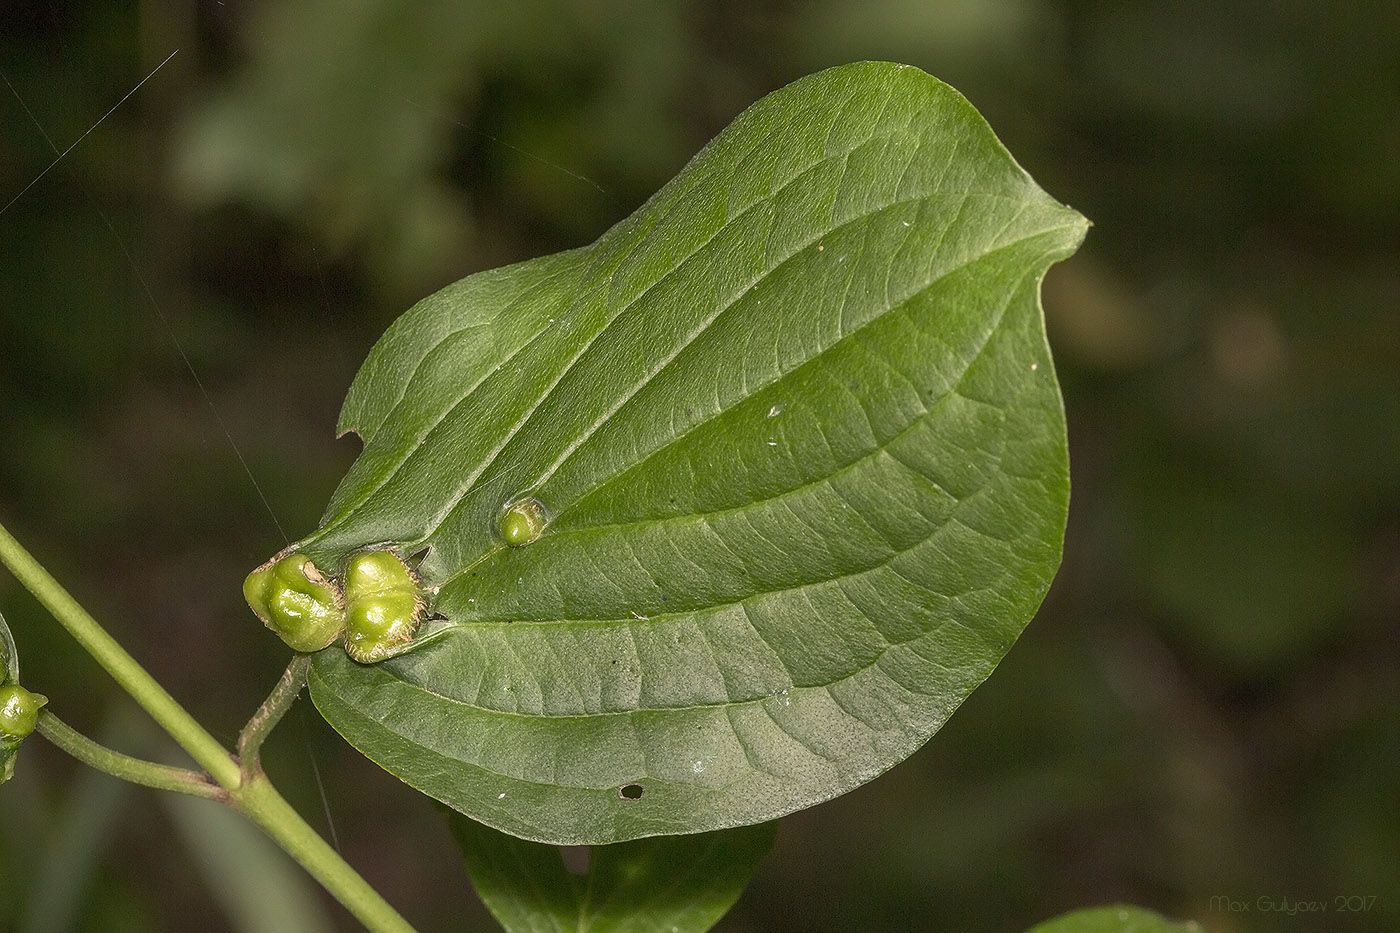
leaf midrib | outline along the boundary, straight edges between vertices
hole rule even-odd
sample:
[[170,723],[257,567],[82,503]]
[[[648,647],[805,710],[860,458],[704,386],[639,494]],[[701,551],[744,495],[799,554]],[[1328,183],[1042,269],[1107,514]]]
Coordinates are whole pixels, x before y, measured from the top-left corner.
[[[578,720],[659,712],[675,712],[732,708],[773,699],[771,691],[750,697],[705,703],[659,706],[639,706],[628,709],[582,713],[536,713],[502,709],[448,696],[390,670],[389,675],[405,687],[432,696],[445,702],[475,710],[484,714],[533,719]],[[979,639],[984,636],[955,618],[949,617],[907,639],[893,641],[880,634],[883,644],[874,657],[866,663],[842,673],[840,677],[824,683],[797,684],[784,666],[788,682],[786,690],[829,690],[876,666],[890,650],[915,643],[939,630],[946,624],[960,627]],[[634,623],[640,620],[626,618],[622,619],[521,622],[461,622],[452,627],[465,630],[474,627],[506,628],[512,625],[551,626],[562,624],[604,627],[609,625]],[[745,609],[745,621],[761,642],[767,643],[748,617],[745,603],[753,596],[784,592],[812,585],[805,583],[796,586],[754,594],[728,604],[680,613],[651,615],[645,621],[679,622],[685,616],[715,608],[735,606]],[[884,568],[909,550],[927,541],[927,537],[904,551],[899,551],[877,565],[849,573],[822,579],[822,583],[842,580]],[[983,590],[979,588],[956,594],[938,593],[901,575],[900,579],[910,586],[952,601]],[[968,532],[985,536],[983,532],[959,521]],[[853,607],[872,622],[859,607]]]

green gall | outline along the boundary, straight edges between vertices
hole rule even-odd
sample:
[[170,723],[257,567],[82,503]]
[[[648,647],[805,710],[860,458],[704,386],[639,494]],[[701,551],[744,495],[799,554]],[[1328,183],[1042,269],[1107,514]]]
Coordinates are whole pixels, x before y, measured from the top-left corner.
[[260,567],[244,580],[244,595],[255,614],[291,648],[299,652],[313,652],[325,648],[338,638],[346,625],[341,592],[323,577],[313,563],[303,555],[293,554]]
[[547,516],[543,505],[536,498],[528,497],[509,504],[501,513],[497,522],[498,533],[507,545],[514,547],[523,547],[537,540],[541,535],[547,523]]
[[39,711],[47,702],[47,698],[39,694],[34,694],[17,684],[8,684],[0,687],[0,738],[11,740],[23,739],[33,732],[37,725]]
[[345,575],[345,594],[347,601],[352,602],[362,597],[402,591],[417,593],[417,581],[413,574],[399,557],[390,550],[376,550],[357,554],[351,557],[346,566]]
[[360,663],[373,663],[386,658],[393,649],[409,641],[418,627],[420,603],[413,593],[367,597],[352,603],[347,611],[347,626],[345,648],[351,658]]
[[346,569],[346,629],[345,648],[348,655],[359,663],[374,663],[387,657],[398,647],[410,641],[419,627],[423,606],[416,577],[395,553],[381,550],[362,553],[351,558]]

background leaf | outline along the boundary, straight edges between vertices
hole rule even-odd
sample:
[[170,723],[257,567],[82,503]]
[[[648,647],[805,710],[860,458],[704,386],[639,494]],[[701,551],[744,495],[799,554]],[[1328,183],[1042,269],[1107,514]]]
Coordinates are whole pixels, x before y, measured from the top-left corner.
[[[82,928],[79,919],[92,893],[97,869],[122,829],[123,816],[131,812],[137,787],[86,767],[77,774],[71,786],[54,788],[60,804],[44,815],[51,821],[47,832],[26,838],[26,854],[30,861],[21,896],[15,899],[17,933],[62,933]],[[102,741],[118,736],[128,738],[134,731],[129,714],[126,719],[108,722],[101,731]],[[40,764],[36,759],[26,758],[26,777],[31,763]]]
[[[374,668],[357,666],[338,649],[320,653],[311,675],[312,696],[325,718],[360,750],[413,786],[498,829],[537,841],[596,844],[762,822],[839,795],[873,778],[920,747],[1002,658],[1040,602],[1059,561],[1068,490],[1063,414],[1043,331],[1037,287],[1047,266],[1075,249],[1087,223],[1038,189],[960,94],[915,68],[873,62],[826,70],[770,95],[747,110],[641,210],[589,247],[470,277],[421,302],[384,335],[352,387],[339,424],[366,444],[304,549],[325,568],[372,542],[426,553],[419,568],[436,612],[457,625],[429,646]],[[493,532],[500,509],[526,493],[540,499],[552,518],[543,538],[525,548],[505,548]]]
[[227,807],[192,797],[170,794],[160,798],[190,854],[210,888],[223,907],[229,927],[240,933],[329,933],[334,927],[316,888],[307,875],[258,828]]
[[592,848],[587,873],[576,876],[567,871],[559,848],[519,839],[460,816],[453,820],[475,888],[497,919],[511,933],[644,933],[660,929],[674,933],[697,933],[713,926],[741,895],[753,871],[771,848],[777,827],[776,822],[694,835],[657,837]]
[[1143,908],[1124,905],[1112,905],[1078,910],[1034,926],[1028,933],[1202,933],[1204,928],[1194,922],[1175,922]]

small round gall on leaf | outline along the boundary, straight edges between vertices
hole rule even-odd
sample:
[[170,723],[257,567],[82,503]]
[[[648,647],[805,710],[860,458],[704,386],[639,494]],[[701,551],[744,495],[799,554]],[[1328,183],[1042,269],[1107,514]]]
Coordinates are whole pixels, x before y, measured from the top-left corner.
[[39,711],[47,702],[47,698],[39,694],[34,694],[17,684],[8,684],[0,687],[0,737],[13,740],[23,739],[33,732],[37,725]]
[[345,617],[341,592],[323,577],[313,563],[303,555],[293,554],[258,568],[244,580],[244,595],[254,613],[290,647],[299,652],[319,651],[334,642],[344,629]]
[[547,523],[547,517],[543,504],[532,496],[510,503],[502,512],[497,521],[497,531],[506,544],[513,547],[522,547],[532,543],[540,537]]

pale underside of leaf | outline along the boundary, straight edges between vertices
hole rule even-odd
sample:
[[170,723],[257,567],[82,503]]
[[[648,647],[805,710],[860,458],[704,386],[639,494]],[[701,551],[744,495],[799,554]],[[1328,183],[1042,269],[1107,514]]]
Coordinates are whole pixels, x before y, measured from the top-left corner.
[[2,615],[0,615],[0,684],[19,682],[19,670],[18,653],[11,633]]
[[[824,71],[767,97],[743,114],[658,195],[592,246],[471,277],[418,304],[384,336],[352,387],[339,427],[360,434],[366,445],[304,549],[325,567],[370,544],[427,552],[418,570],[449,630],[421,649],[368,669],[324,651],[312,671],[312,694],[326,718],[374,761],[485,824],[534,840],[596,843],[759,822],[822,801],[868,781],[918,748],[998,663],[1039,604],[1058,563],[1069,489],[1063,415],[1039,312],[1039,278],[1082,239],[1085,221],[1038,189],[962,97],[915,68],[869,63]],[[494,535],[499,510],[525,494],[541,500],[550,518],[542,538],[510,549]]]

